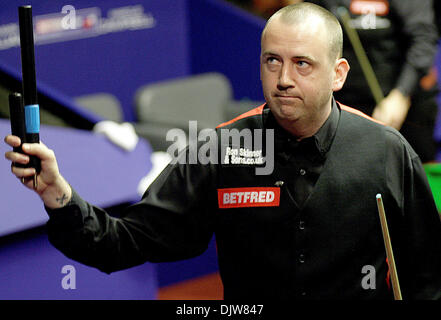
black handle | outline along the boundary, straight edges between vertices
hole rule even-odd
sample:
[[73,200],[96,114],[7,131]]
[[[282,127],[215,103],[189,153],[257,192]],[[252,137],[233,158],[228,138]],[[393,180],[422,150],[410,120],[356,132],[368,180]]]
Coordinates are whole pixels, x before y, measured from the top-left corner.
[[[12,134],[19,137],[21,141],[21,144],[26,141],[25,117],[21,93],[10,93],[9,96],[9,106],[10,114],[11,132]],[[13,148],[14,152],[18,152],[23,153],[21,146]],[[19,167],[23,167],[25,166],[17,163],[16,162],[15,166]]]

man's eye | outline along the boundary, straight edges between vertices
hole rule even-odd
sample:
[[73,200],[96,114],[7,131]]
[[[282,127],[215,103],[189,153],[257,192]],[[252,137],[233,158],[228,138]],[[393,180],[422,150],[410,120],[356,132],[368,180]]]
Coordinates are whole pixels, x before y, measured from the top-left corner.
[[277,59],[273,57],[269,57],[268,59],[267,57],[267,63],[272,64],[277,64],[278,62],[278,60]]
[[305,61],[298,61],[297,64],[299,67],[307,67],[309,64]]

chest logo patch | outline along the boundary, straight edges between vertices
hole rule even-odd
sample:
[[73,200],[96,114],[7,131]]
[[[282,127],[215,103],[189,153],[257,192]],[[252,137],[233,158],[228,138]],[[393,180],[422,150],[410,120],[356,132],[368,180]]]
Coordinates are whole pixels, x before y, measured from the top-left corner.
[[232,188],[218,189],[218,202],[219,208],[232,208],[255,207],[266,207],[279,206],[280,202],[280,187],[246,187],[244,188]]

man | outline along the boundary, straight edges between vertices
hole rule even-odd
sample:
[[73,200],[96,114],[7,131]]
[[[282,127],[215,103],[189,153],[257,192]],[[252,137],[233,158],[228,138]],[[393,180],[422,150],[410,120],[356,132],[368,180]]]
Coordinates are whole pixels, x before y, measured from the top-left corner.
[[343,53],[352,66],[346,86],[335,95],[335,100],[343,102],[399,130],[419,156],[423,163],[435,160],[437,145],[433,136],[438,107],[436,101],[436,97],[439,91],[435,81],[426,81],[433,65],[439,39],[435,18],[434,0],[415,0],[307,0],[335,12],[340,7],[346,8],[350,17],[351,26],[356,30],[368,58],[376,75],[384,97],[378,104],[374,98],[352,44],[345,39],[345,44]]
[[[215,232],[218,251],[219,268],[223,283],[225,298],[298,299],[392,299],[392,293],[387,284],[388,269],[376,204],[375,194],[381,193],[384,199],[404,299],[437,299],[441,296],[440,257],[441,224],[420,161],[412,149],[396,130],[371,121],[366,116],[334,102],[332,93],[343,86],[349,67],[347,61],[341,57],[342,32],[338,22],[328,11],[311,4],[300,4],[283,8],[269,20],[262,34],[261,69],[262,86],[267,103],[217,127],[216,153],[219,162],[187,164],[192,152],[187,148],[175,163],[168,166],[148,189],[139,203],[127,208],[120,218],[111,218],[103,210],[86,203],[59,174],[53,152],[41,144],[23,145],[25,153],[40,156],[42,165],[37,191],[46,206],[50,218],[47,225],[50,242],[67,256],[108,273],[150,261],[168,261],[193,257],[202,253]],[[224,132],[246,129],[275,136],[260,149],[221,138]],[[257,175],[257,159],[264,153],[267,162],[274,159],[274,168],[265,174]],[[33,184],[26,179],[34,174],[33,169],[12,168],[13,173],[31,188]],[[5,156],[13,162],[27,163],[28,157],[10,151]],[[11,146],[19,145],[18,137],[8,136],[5,141]]]
[[[439,26],[439,1],[425,0],[418,1],[410,0],[306,0],[304,1],[319,5],[337,14],[338,8],[342,7],[348,10],[350,17],[350,23],[357,33],[379,83],[384,98],[378,104],[370,88],[351,42],[345,38],[344,57],[351,63],[351,70],[345,87],[334,95],[336,101],[342,101],[382,122],[399,130],[417,153],[423,163],[436,160],[437,144],[433,136],[438,108],[436,101],[438,91],[434,63],[439,37],[437,30]],[[298,3],[304,0],[283,0],[279,1],[263,2],[266,10],[260,10],[263,15],[284,6],[288,3]]]

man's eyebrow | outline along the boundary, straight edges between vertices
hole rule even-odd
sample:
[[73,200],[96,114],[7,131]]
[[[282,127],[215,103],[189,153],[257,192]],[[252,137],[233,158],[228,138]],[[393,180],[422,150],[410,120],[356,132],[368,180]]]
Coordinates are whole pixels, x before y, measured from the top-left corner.
[[301,55],[299,56],[294,56],[293,59],[300,60],[308,60],[312,62],[314,62],[317,60],[313,58],[313,57],[305,55]]
[[277,54],[269,51],[264,51],[266,52],[262,53],[262,56],[280,56]]
[[[297,56],[293,56],[292,59],[301,60],[307,60],[311,62],[316,62],[316,58],[315,60],[312,56],[304,55],[299,55]],[[269,51],[266,51],[262,53],[262,57],[267,56],[274,56],[278,57],[279,55],[273,52]]]

